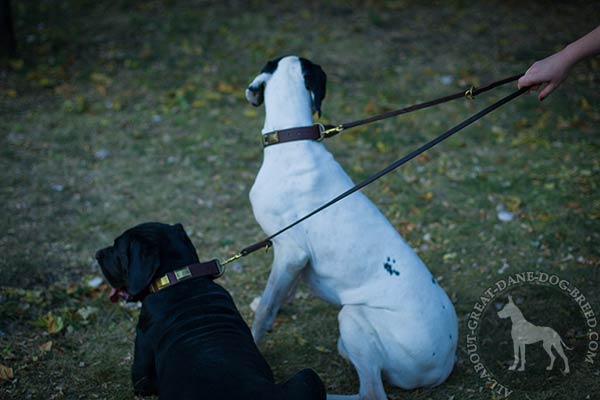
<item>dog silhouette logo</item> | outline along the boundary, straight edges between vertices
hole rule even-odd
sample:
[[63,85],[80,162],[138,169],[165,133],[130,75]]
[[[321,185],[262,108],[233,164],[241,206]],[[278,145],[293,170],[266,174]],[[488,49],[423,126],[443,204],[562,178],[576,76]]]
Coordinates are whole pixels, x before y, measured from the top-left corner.
[[558,333],[553,328],[542,326],[537,326],[527,321],[522,312],[513,301],[512,297],[509,294],[508,301],[497,313],[498,317],[505,319],[510,318],[512,324],[511,333],[513,342],[514,358],[514,362],[508,369],[514,371],[521,362],[518,371],[524,371],[526,362],[525,353],[526,345],[533,344],[541,341],[544,349],[550,358],[550,363],[545,369],[549,371],[553,369],[556,358],[552,350],[553,348],[564,361],[564,373],[568,374],[570,371],[568,359],[563,349],[574,350],[566,345]]

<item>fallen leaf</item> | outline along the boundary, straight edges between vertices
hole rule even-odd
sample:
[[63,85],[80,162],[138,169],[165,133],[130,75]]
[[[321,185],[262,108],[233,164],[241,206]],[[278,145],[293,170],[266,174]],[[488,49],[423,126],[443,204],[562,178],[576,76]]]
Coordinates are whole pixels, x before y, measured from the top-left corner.
[[505,205],[507,210],[511,212],[518,212],[522,204],[522,200],[518,197],[509,195],[510,196],[503,196],[502,200]]
[[91,317],[95,315],[98,311],[97,307],[88,306],[87,307],[83,307],[78,310],[77,313],[83,320],[87,320]]
[[457,253],[453,253],[455,252],[451,253],[447,253],[443,255],[443,260],[444,262],[448,262],[453,260],[457,257]]
[[297,336],[296,337],[297,341],[300,346],[302,346],[306,344],[307,342],[308,341],[301,336],[299,335]]
[[377,109],[377,105],[372,101],[370,101],[364,108],[364,113],[367,114],[372,114],[376,113]]
[[328,349],[323,346],[315,346],[315,349],[320,352],[323,353],[329,353],[332,351]]
[[59,333],[64,327],[64,322],[61,316],[54,316],[53,314],[49,313],[47,315],[43,317],[42,321],[48,332],[48,333],[53,334]]
[[5,380],[10,380],[14,379],[14,374],[13,369],[4,365],[0,364],[0,381]]
[[376,143],[376,147],[379,152],[384,153],[388,152],[389,150],[389,146],[388,146],[384,143],[379,141]]
[[206,100],[214,100],[216,101],[221,99],[222,97],[222,95],[220,93],[216,92],[206,92],[204,96]]
[[24,61],[21,59],[13,59],[8,62],[13,70],[18,71],[22,69],[24,65]]
[[111,83],[112,81],[109,77],[101,73],[92,73],[90,76],[90,80],[94,83],[102,85],[107,85]]
[[51,351],[53,344],[52,340],[47,342],[39,346],[40,351],[45,352],[43,353],[49,352]]
[[233,93],[235,90],[232,85],[225,83],[219,83],[217,90],[222,93],[229,94]]
[[424,200],[428,202],[432,200],[434,196],[435,195],[431,192],[427,192],[420,196],[420,197]]
[[591,105],[590,104],[587,100],[588,99],[583,98],[580,102],[580,104],[581,108],[587,111],[592,109]]

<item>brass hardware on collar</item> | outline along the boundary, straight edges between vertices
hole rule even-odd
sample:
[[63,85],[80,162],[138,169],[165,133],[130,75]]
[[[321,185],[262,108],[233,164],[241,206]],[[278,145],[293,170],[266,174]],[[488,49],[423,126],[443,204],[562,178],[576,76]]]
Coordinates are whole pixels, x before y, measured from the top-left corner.
[[169,285],[170,285],[170,281],[168,276],[166,275],[162,277],[156,282],[157,290],[160,290]]
[[474,99],[474,95],[473,90],[474,92],[474,87],[472,86],[467,90],[465,92],[465,94],[464,94],[467,99],[472,100]]
[[279,141],[278,131],[275,131],[270,133],[263,135],[263,145],[266,146],[278,143]]
[[174,271],[175,277],[179,280],[185,279],[190,277],[192,276],[191,272],[188,267],[184,267],[184,268]]
[[210,261],[202,263],[193,263],[177,270],[172,271],[155,280],[148,286],[147,290],[151,293],[155,293],[162,290],[177,284],[183,281],[197,277],[208,277],[215,279],[223,275],[224,269],[218,260],[215,259]]

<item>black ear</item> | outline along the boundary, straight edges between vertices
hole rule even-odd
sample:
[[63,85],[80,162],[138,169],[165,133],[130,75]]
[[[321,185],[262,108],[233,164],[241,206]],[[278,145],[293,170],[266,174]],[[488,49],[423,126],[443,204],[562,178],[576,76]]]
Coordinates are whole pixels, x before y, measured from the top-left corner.
[[280,57],[275,59],[268,61],[257,76],[246,89],[245,94],[246,99],[254,106],[257,107],[263,104],[264,100],[264,92],[266,83],[270,78],[276,69],[277,69],[279,61],[284,57]]
[[136,236],[132,236],[129,243],[128,256],[128,292],[132,297],[136,297],[142,293],[150,284],[159,268],[160,264],[160,260],[158,248],[147,241]]
[[[265,81],[257,78],[246,90],[245,93],[246,98],[251,105],[255,107],[262,105],[264,101],[264,97]],[[259,77],[266,76],[261,74]]]
[[313,109],[317,112],[319,117],[321,116],[321,107],[322,101],[325,97],[326,93],[326,83],[327,77],[325,73],[319,65],[315,64],[308,60],[300,57],[300,60],[306,88],[311,92],[313,101]]

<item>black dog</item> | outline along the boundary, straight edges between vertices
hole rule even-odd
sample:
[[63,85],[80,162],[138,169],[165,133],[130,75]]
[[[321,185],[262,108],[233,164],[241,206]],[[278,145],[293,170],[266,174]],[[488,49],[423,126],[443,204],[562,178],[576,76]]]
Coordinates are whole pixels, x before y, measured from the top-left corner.
[[[256,346],[250,332],[228,292],[213,281],[215,271],[211,270],[211,263],[201,264],[199,268],[207,267],[206,276],[190,276],[190,270],[198,266],[199,261],[194,247],[181,224],[171,225],[156,223],[145,223],[128,230],[116,239],[113,246],[98,251],[96,257],[109,284],[123,294],[128,292],[130,299],[141,300],[143,304],[136,331],[135,351],[132,373],[134,392],[139,395],[158,394],[161,399],[197,399],[234,400],[326,399],[324,384],[313,370],[305,369],[281,385],[275,384],[272,371]],[[165,274],[170,277],[164,288],[158,289],[164,284]]]

